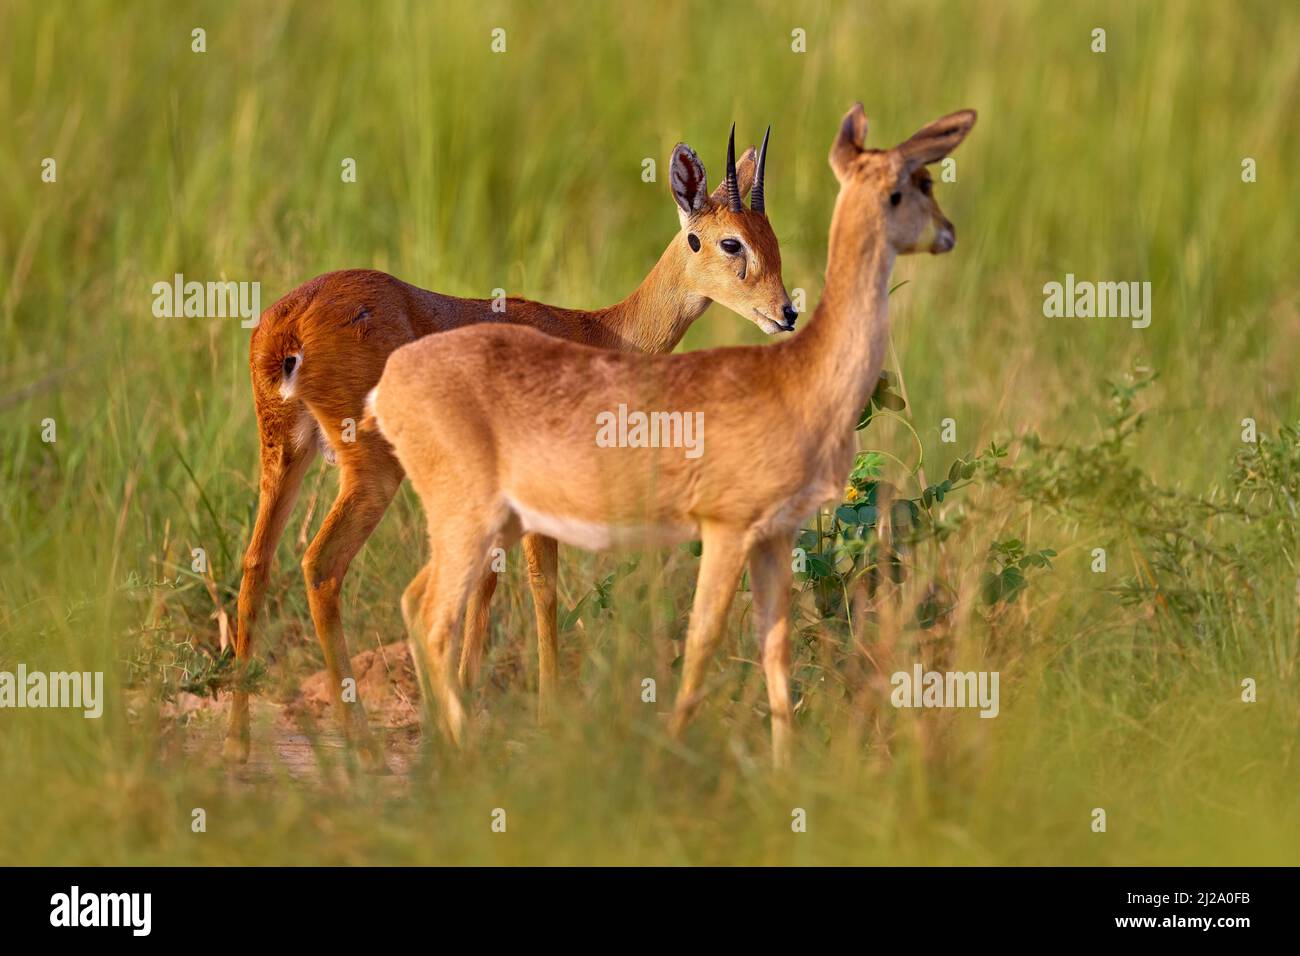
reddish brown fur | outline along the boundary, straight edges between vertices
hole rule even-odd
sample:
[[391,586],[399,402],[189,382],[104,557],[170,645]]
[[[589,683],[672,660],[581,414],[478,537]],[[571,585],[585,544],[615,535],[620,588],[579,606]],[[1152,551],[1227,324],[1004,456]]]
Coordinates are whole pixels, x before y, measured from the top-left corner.
[[[302,561],[311,612],[349,737],[363,745],[363,754],[373,765],[382,763],[359,703],[346,706],[337,694],[351,671],[339,610],[339,594],[349,564],[379,522],[403,478],[403,470],[379,433],[361,428],[365,396],[378,382],[391,352],[428,334],[483,322],[525,325],[558,337],[609,349],[669,352],[713,300],[762,325],[752,312],[769,320],[790,304],[781,280],[779,247],[766,217],[743,208],[739,213],[726,208],[722,185],[709,197],[700,165],[697,202],[701,208],[683,216],[683,227],[643,283],[623,302],[594,312],[554,307],[520,298],[507,299],[505,313],[493,311],[493,300],[464,299],[427,291],[372,269],[332,272],[308,281],[266,309],[250,340],[250,366],[261,451],[258,513],[243,564],[235,647],[239,660],[248,660],[275,550],[305,474],[318,449],[317,429],[340,466],[339,494]],[[538,616],[542,706],[554,686],[556,542],[530,534],[523,541]],[[470,612],[461,664],[461,679],[474,679],[487,625],[487,607],[497,576],[485,574]],[[236,692],[226,747],[228,756],[244,761],[248,754],[248,698]],[[744,280],[738,278],[735,260],[719,253],[716,244],[726,237],[741,237],[748,250]],[[736,166],[743,196],[753,182],[755,156],[752,147]],[[289,397],[282,396],[286,359],[296,356]],[[708,248],[693,254],[686,243],[688,226]],[[343,441],[347,420],[357,424],[354,442]]]
[[[831,220],[825,288],[812,323],[802,334],[773,345],[712,349],[671,356],[598,351],[525,329],[478,326],[424,339],[392,355],[371,403],[375,419],[413,480],[429,521],[432,577],[414,582],[404,597],[404,612],[421,640],[442,723],[458,743],[467,732],[456,672],[449,665],[468,597],[492,547],[507,547],[525,531],[544,531],[588,550],[700,538],[703,548],[671,730],[680,732],[700,701],[708,663],[746,561],[750,565],[756,623],[771,708],[774,759],[788,761],[793,714],[788,690],[791,545],[803,519],[839,493],[859,445],[855,423],[878,378],[888,340],[888,287],[896,255],[951,250],[956,234],[929,190],[922,168],[953,151],[976,122],[971,110],[944,116],[891,150],[865,149],[866,118],[859,104],[844,118],[829,158],[841,188]],[[706,424],[704,447],[696,458],[662,444],[627,447],[597,439],[599,422],[622,404],[631,409],[698,414]]]

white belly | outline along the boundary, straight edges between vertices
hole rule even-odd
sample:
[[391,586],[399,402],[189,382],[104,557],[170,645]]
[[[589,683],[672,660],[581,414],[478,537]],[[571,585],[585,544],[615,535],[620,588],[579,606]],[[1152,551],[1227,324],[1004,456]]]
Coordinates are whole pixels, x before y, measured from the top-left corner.
[[653,525],[623,525],[603,523],[565,515],[551,514],[530,508],[507,498],[509,505],[519,518],[524,532],[544,535],[569,545],[591,551],[603,551],[627,548],[668,546],[698,538],[698,528],[693,524]]

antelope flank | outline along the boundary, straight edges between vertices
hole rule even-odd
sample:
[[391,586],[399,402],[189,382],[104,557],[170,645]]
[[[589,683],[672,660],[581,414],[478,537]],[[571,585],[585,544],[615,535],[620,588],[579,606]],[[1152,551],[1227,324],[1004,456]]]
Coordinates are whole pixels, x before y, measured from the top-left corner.
[[704,412],[628,411],[627,403],[619,403],[617,412],[603,411],[596,415],[597,432],[596,445],[603,448],[683,448],[686,459],[697,459],[704,453]]

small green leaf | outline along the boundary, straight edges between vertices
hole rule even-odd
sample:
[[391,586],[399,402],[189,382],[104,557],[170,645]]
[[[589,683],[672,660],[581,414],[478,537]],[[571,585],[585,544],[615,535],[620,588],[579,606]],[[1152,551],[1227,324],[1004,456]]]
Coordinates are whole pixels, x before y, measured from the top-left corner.
[[809,577],[820,578],[828,577],[835,572],[832,566],[822,555],[809,555],[808,559]]
[[587,597],[583,597],[564,616],[560,624],[560,631],[566,631],[571,629],[581,616],[584,608],[588,601]]
[[994,605],[1001,595],[1001,579],[999,575],[990,571],[985,571],[981,577],[980,582],[980,590],[982,599],[986,605]]

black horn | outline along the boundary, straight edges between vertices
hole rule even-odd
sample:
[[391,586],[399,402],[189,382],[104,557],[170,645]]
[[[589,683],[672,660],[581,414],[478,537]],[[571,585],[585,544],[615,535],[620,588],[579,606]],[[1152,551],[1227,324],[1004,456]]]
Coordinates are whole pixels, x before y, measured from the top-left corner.
[[756,175],[751,196],[751,210],[765,215],[764,178],[765,160],[770,132],[770,124],[765,133],[758,156]]
[[725,179],[730,210],[734,212],[740,212],[743,208],[740,194],[735,161],[734,138],[734,122],[729,139]]

